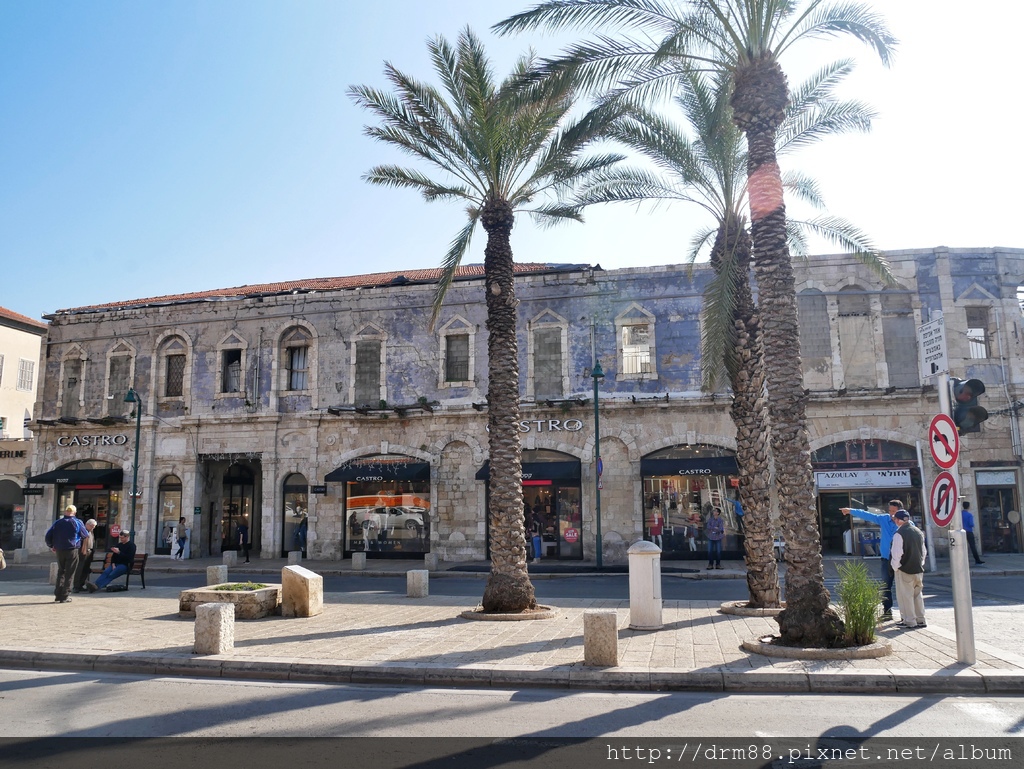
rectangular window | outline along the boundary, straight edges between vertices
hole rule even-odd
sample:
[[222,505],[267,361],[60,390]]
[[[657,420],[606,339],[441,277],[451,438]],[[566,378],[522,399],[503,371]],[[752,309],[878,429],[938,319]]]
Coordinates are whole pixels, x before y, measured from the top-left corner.
[[623,374],[634,375],[651,373],[651,356],[649,328],[647,325],[629,325],[622,327]]
[[446,348],[445,353],[445,382],[464,382],[469,381],[469,334],[459,334],[457,335],[449,335],[445,337]]
[[380,379],[381,357],[381,341],[361,341],[356,343],[355,398],[355,405],[360,406],[368,405],[376,407],[381,399]]
[[110,357],[110,365],[108,387],[108,399],[107,403],[109,416],[125,416],[133,405],[124,401],[130,385],[130,379],[132,358],[122,355]]
[[536,400],[540,400],[564,397],[562,374],[562,330],[558,328],[544,328],[534,331],[534,396]]
[[64,375],[61,417],[74,418],[78,417],[80,400],[82,368],[83,364],[80,359],[67,359],[64,364]]
[[222,351],[222,393],[237,393],[241,391],[241,363],[242,351],[237,349],[230,349]]
[[17,386],[17,390],[24,391],[32,391],[34,384],[34,375],[35,361],[24,359],[20,359],[19,366]]
[[165,397],[179,397],[183,395],[183,390],[186,355],[167,355],[166,361]]
[[288,390],[296,391],[308,389],[308,347],[303,346],[301,347],[291,347],[287,348],[288,360]]
[[969,343],[969,354],[972,359],[984,359],[989,357],[989,348],[988,333],[989,317],[988,308],[982,307],[966,308],[967,328],[967,335]]

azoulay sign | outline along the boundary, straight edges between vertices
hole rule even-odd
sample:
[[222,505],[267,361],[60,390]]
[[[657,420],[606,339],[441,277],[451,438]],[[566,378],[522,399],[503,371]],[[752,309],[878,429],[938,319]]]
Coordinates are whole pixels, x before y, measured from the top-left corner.
[[889,469],[883,470],[820,471],[815,473],[816,483],[819,490],[826,489],[888,488],[910,487],[912,483],[910,469]]

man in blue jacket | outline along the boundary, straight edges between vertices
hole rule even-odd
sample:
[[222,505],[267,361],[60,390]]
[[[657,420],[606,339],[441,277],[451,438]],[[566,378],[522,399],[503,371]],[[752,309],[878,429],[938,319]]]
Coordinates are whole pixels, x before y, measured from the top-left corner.
[[83,539],[88,537],[89,533],[84,524],[76,516],[77,510],[74,505],[68,504],[64,511],[64,515],[51,526],[45,534],[45,543],[56,555],[58,567],[55,590],[55,602],[63,603],[72,601],[69,595],[78,566],[79,552]]
[[904,509],[899,499],[893,499],[888,502],[889,514],[876,514],[862,509],[840,508],[841,513],[878,525],[880,529],[879,553],[881,568],[881,574],[884,586],[882,599],[882,621],[890,621],[894,618],[892,614],[894,573],[890,561],[892,541],[898,527],[895,521],[896,513]]

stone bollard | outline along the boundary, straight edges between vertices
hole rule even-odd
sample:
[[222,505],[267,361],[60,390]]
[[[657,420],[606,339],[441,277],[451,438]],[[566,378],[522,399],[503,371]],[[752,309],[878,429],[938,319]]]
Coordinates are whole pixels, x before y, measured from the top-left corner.
[[232,651],[234,647],[234,605],[227,603],[207,603],[198,605],[195,609],[194,646],[194,653],[207,655],[214,654],[222,654]]
[[232,567],[237,565],[237,551],[222,551],[222,562],[224,566]]
[[28,563],[29,552],[27,548],[19,548],[14,550],[13,563],[18,564]]
[[411,598],[424,598],[429,596],[429,572],[426,570],[411,570],[407,572],[407,596]]
[[58,570],[58,564],[55,562],[51,562],[49,568],[49,585],[56,585],[57,576]]
[[429,571],[435,571],[438,569],[439,561],[438,553],[426,553],[424,556],[424,567]]
[[631,546],[628,551],[629,570],[630,628],[636,630],[655,630],[663,627],[662,612],[661,572],[660,565],[661,549],[650,541],[638,541]]
[[352,570],[365,570],[366,566],[366,554],[363,552],[356,552],[352,554]]
[[209,586],[221,585],[228,581],[228,567],[225,565],[213,565],[206,568],[206,584]]
[[297,565],[290,565],[282,569],[282,592],[281,615],[288,618],[299,617],[311,617],[323,613],[323,577],[304,567]]
[[297,565],[301,564],[302,560],[302,555],[301,551],[289,551],[287,555],[287,561],[288,565]]
[[617,613],[612,610],[585,610],[584,615],[584,665],[589,666],[613,667],[618,665],[617,630]]

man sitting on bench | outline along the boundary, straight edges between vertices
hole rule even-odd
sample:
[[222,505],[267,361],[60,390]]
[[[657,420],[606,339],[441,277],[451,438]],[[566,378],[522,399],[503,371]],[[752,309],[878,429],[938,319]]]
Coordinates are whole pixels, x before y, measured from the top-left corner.
[[103,570],[94,583],[86,583],[87,590],[93,593],[100,589],[104,589],[115,579],[131,571],[136,550],[136,545],[130,541],[130,531],[122,530],[119,535],[118,545],[111,548],[112,556],[110,566]]

